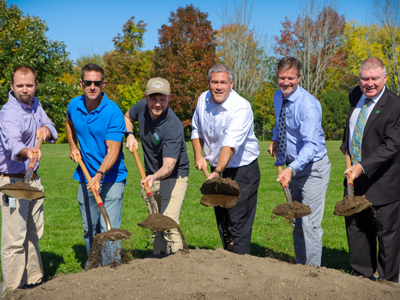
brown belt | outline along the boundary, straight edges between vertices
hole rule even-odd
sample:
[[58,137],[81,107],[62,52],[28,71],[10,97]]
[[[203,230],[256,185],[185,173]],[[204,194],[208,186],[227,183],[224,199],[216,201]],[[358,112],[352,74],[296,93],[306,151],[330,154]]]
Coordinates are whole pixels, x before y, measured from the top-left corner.
[[[25,176],[25,174],[23,173],[14,174],[10,174],[2,173],[0,171],[0,176],[9,177],[20,178],[24,178]],[[35,172],[33,173],[31,178],[35,178],[37,175],[37,173]]]

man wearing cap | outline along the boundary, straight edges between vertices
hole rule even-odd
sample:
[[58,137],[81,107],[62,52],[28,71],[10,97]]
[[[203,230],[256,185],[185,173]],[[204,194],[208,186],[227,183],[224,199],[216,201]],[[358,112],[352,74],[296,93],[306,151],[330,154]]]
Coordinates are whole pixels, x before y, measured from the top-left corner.
[[[106,225],[90,188],[95,187],[99,193],[109,217],[112,228],[120,228],[122,212],[122,205],[124,189],[126,183],[127,171],[124,162],[124,156],[122,150],[122,140],[126,130],[123,115],[119,107],[102,92],[105,86],[104,71],[100,66],[93,64],[88,64],[82,67],[80,84],[83,90],[83,95],[73,98],[68,105],[66,123],[66,132],[70,148],[70,158],[78,164],[78,156],[81,157],[91,177],[91,183],[88,184],[83,172],[79,165],[72,177],[79,182],[78,195],[78,200],[83,224],[85,245],[88,254],[96,234],[107,231]],[[119,247],[116,243],[113,247]],[[115,258],[115,254],[110,254]]]
[[[34,148],[41,133],[47,142],[54,143],[58,136],[54,125],[44,111],[39,101],[34,95],[39,83],[38,83],[36,71],[30,66],[20,65],[13,70],[11,76],[11,90],[8,96],[8,100],[0,111],[0,186],[24,180],[24,175],[27,170],[34,153],[38,153],[38,161],[41,157],[41,151]],[[43,234],[44,227],[43,206],[44,198],[34,200],[10,198],[0,192],[2,220],[1,245],[1,256],[3,280],[3,296],[9,291],[26,286],[34,286],[41,283],[44,274],[40,251],[38,243]],[[43,186],[40,178],[36,172],[39,166],[38,162],[34,167],[34,173],[28,185],[43,191]]]
[[[145,92],[145,98],[138,102],[126,112],[125,117],[126,129],[126,148],[132,152],[132,147],[138,148],[138,143],[133,134],[133,122],[138,122],[140,139],[141,139],[145,162],[146,178],[141,180],[142,185],[147,182],[157,203],[159,212],[171,218],[179,224],[179,216],[187,188],[189,169],[189,163],[182,123],[168,105],[170,98],[170,86],[168,80],[158,77],[148,80]],[[177,229],[173,229],[163,232],[153,232],[153,254],[167,254],[174,253],[183,248],[182,239]],[[150,213],[150,202],[144,190],[142,190],[142,197],[146,202]]]

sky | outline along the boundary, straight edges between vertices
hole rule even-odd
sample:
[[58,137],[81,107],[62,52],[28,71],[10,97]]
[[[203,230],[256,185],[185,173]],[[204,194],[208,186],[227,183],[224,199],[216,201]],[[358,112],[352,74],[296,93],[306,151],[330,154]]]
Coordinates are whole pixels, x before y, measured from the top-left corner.
[[[145,49],[152,49],[158,45],[158,31],[163,24],[169,24],[168,19],[172,11],[176,11],[180,7],[192,4],[201,11],[208,13],[208,18],[211,22],[214,29],[218,29],[222,23],[220,18],[223,2],[232,5],[233,0],[154,0],[69,0],[65,1],[35,0],[8,0],[8,4],[16,4],[24,14],[39,17],[46,22],[49,29],[46,34],[51,40],[58,40],[65,43],[70,59],[74,60],[83,55],[101,54],[114,48],[112,40],[118,33],[122,33],[122,27],[131,17],[135,16],[135,23],[142,19],[147,25],[147,31],[144,36]],[[282,28],[281,23],[285,17],[295,21],[300,12],[301,0],[253,0],[253,6],[252,25],[258,30],[268,35],[269,39],[279,34]],[[347,21],[354,19],[367,25],[372,15],[370,11],[372,0],[337,0],[337,9],[340,15],[344,14]]]

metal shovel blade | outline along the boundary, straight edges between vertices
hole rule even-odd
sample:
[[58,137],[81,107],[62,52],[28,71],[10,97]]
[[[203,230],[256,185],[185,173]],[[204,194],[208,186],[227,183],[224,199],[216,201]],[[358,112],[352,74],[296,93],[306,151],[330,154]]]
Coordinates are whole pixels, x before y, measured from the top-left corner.
[[33,200],[42,198],[45,196],[44,192],[43,192],[39,190],[35,191],[15,190],[2,190],[0,191],[9,197],[18,199],[22,199]]
[[213,207],[220,206],[224,208],[231,208],[235,206],[237,202],[239,197],[230,195],[218,194],[208,194],[202,196],[200,203],[201,204],[206,207],[213,206]]

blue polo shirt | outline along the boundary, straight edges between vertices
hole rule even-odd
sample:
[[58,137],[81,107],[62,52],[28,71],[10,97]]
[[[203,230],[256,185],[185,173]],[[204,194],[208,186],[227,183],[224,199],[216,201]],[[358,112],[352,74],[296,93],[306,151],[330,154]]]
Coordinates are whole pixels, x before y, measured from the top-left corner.
[[[93,177],[100,167],[107,153],[107,149],[106,140],[120,142],[121,146],[117,160],[110,170],[106,174],[101,182],[120,182],[126,179],[127,175],[127,170],[124,163],[124,156],[122,150],[122,141],[126,128],[123,115],[118,106],[112,101],[107,98],[105,93],[103,93],[103,98],[99,106],[88,114],[85,104],[85,99],[84,95],[72,99],[68,106],[67,112],[69,120],[74,124],[83,161],[90,175]],[[87,182],[85,177],[79,165],[72,177],[79,182]]]

